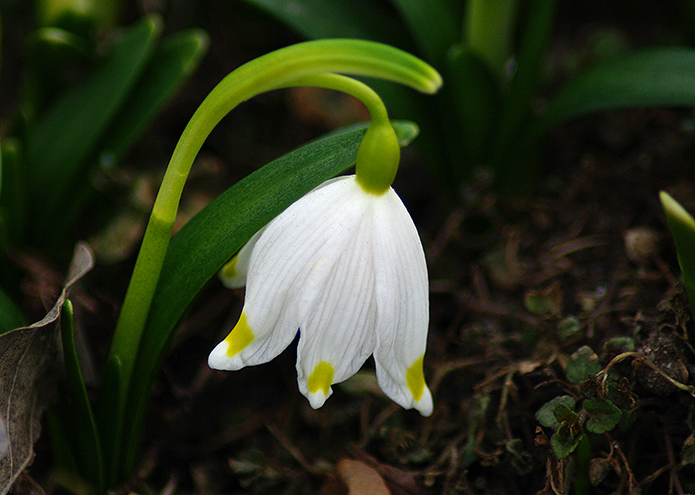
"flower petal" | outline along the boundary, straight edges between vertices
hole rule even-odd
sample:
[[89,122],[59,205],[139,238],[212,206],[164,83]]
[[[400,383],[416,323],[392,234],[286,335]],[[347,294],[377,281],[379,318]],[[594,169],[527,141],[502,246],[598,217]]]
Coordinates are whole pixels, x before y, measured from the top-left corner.
[[[300,326],[300,317],[305,311],[303,303],[316,299],[322,288],[313,284],[305,284],[312,270],[320,270],[320,260],[316,254],[326,242],[328,221],[339,222],[341,213],[345,206],[351,202],[350,190],[340,186],[347,176],[318,187],[291,205],[265,227],[252,250],[248,266],[246,299],[242,313],[246,320],[237,324],[228,337],[213,350],[209,359],[209,366],[220,369],[238,369],[244,366],[260,364],[271,360],[284,350],[294,338]],[[337,228],[339,235],[346,235]]]
[[373,228],[376,299],[378,314],[375,358],[378,383],[387,396],[405,408],[416,408],[425,416],[430,415],[433,407],[431,394],[425,383],[422,368],[422,363],[426,346],[429,318],[428,281],[425,257],[415,225],[400,199],[392,189],[384,194],[384,204],[375,211]]
[[251,255],[253,249],[257,241],[265,229],[265,227],[254,234],[251,238],[231,260],[220,270],[219,275],[220,279],[225,286],[229,288],[239,288],[246,285],[246,278]]
[[[314,408],[320,407],[331,393],[330,385],[341,382],[356,373],[373,351],[376,343],[375,336],[376,307],[373,303],[373,272],[371,234],[372,211],[376,197],[364,192],[356,182],[349,185],[353,190],[354,199],[341,209],[340,217],[324,226],[329,237],[318,257],[331,266],[328,270],[323,270],[314,278],[314,271],[306,282],[317,287],[309,293],[316,299],[303,301],[308,309],[300,322],[300,338],[297,353],[297,368],[299,388]],[[329,366],[332,371],[330,375],[324,372]],[[317,376],[323,379],[320,383]]]

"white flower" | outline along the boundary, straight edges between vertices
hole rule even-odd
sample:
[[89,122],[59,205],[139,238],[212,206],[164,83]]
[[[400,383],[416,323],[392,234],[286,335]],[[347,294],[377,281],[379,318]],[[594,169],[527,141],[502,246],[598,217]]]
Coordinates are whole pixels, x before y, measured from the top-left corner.
[[355,374],[370,355],[374,355],[378,383],[387,396],[405,408],[416,408],[424,416],[432,413],[432,396],[425,383],[422,367],[429,321],[428,282],[425,258],[417,231],[401,200],[391,188],[382,194],[366,192],[353,175],[327,181],[291,205],[252,238],[240,252],[232,268],[236,274],[226,273],[228,286],[241,286],[248,267],[246,298],[240,319],[232,331],[209,355],[209,365],[216,369],[233,370],[270,361],[287,347],[300,331],[296,365],[299,388],[314,408],[319,408],[332,393],[331,385],[342,381]]

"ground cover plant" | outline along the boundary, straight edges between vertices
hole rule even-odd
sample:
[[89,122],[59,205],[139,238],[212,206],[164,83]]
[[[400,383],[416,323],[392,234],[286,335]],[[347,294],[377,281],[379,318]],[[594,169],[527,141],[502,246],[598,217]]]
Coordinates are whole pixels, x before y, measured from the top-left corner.
[[[694,212],[692,163],[695,137],[690,106],[640,106],[629,110],[565,115],[538,145],[543,173],[529,195],[503,195],[480,172],[459,180],[452,196],[411,122],[394,122],[402,145],[402,163],[394,183],[421,235],[429,272],[430,323],[423,372],[433,403],[407,412],[394,389],[377,382],[378,360],[369,362],[352,379],[331,383],[340,372],[333,355],[321,357],[315,381],[297,382],[296,356],[302,353],[300,340],[269,363],[229,373],[211,370],[206,361],[245,313],[243,290],[227,288],[203,265],[222,265],[265,220],[239,223],[243,232],[233,246],[203,225],[221,211],[213,205],[240,204],[244,186],[250,199],[260,191],[240,180],[259,168],[268,200],[301,195],[277,178],[292,168],[306,190],[347,167],[354,158],[366,127],[352,127],[326,138],[326,133],[370,118],[363,106],[349,97],[322,89],[292,88],[254,97],[222,120],[206,140],[188,177],[148,325],[168,329],[138,345],[157,357],[133,365],[131,390],[118,378],[114,389],[127,390],[126,420],[113,419],[124,411],[104,400],[104,383],[115,378],[107,357],[146,224],[167,162],[187,123],[206,96],[235,67],[303,39],[260,11],[231,2],[178,3],[147,13],[145,4],[126,4],[115,26],[91,32],[112,33],[95,39],[86,68],[84,59],[63,76],[88,79],[113,39],[151,45],[172,38],[169,68],[193,79],[154,122],[115,155],[101,153],[104,137],[120,133],[102,130],[55,204],[71,204],[70,216],[48,221],[56,209],[30,195],[19,202],[12,171],[25,159],[32,128],[49,105],[38,104],[18,75],[38,12],[12,2],[3,3],[3,182],[0,197],[4,220],[1,323],[5,329],[26,328],[2,335],[1,471],[16,491],[99,493],[105,486],[115,491],[200,493],[352,493],[366,484],[373,493],[690,493],[693,484],[693,331],[687,240]],[[672,9],[598,7],[580,14],[558,1],[531,110],[541,120],[551,100],[582,75],[600,51],[602,71],[634,68],[642,53],[688,54],[689,24]],[[312,179],[300,175],[315,157],[332,150],[335,160]],[[385,2],[377,4],[392,24],[404,14]],[[342,79],[311,80],[366,95]],[[406,380],[406,394],[420,402],[419,379]],[[64,82],[45,94],[47,102],[73,87]],[[276,216],[258,201],[244,211]],[[116,109],[102,129],[119,129]],[[17,112],[20,102],[35,101],[32,111]],[[688,81],[688,63],[682,64],[681,87]],[[427,134],[427,119],[410,118]],[[123,89],[122,103],[140,93]],[[122,434],[105,426],[123,421]]]

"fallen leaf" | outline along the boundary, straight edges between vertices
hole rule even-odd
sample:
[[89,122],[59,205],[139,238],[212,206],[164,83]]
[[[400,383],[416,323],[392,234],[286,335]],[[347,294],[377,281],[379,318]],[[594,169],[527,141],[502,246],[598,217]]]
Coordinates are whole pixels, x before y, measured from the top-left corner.
[[69,287],[90,270],[93,265],[93,256],[87,244],[77,244],[65,286],[54,306],[42,320],[29,326],[15,329],[0,335],[0,425],[0,495],[6,495],[18,477],[31,462],[33,458],[33,444],[39,436],[39,419],[52,393],[58,354],[56,321],[66,298]]
[[376,470],[360,461],[348,459],[341,459],[336,466],[336,471],[341,479],[347,486],[349,495],[390,495],[390,492],[382,478]]

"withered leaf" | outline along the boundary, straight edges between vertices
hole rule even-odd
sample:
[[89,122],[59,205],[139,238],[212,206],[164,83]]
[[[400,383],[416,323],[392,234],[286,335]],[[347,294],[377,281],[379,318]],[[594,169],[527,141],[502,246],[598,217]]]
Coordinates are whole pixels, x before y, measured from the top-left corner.
[[383,479],[375,469],[360,461],[348,459],[341,459],[336,466],[336,471],[341,479],[347,486],[349,495],[391,495]]
[[33,457],[33,444],[39,436],[39,419],[49,400],[53,387],[58,354],[56,322],[70,287],[93,267],[93,256],[87,244],[77,244],[65,286],[54,306],[42,320],[29,326],[15,329],[0,336],[0,495],[6,495],[17,478],[31,462]]

